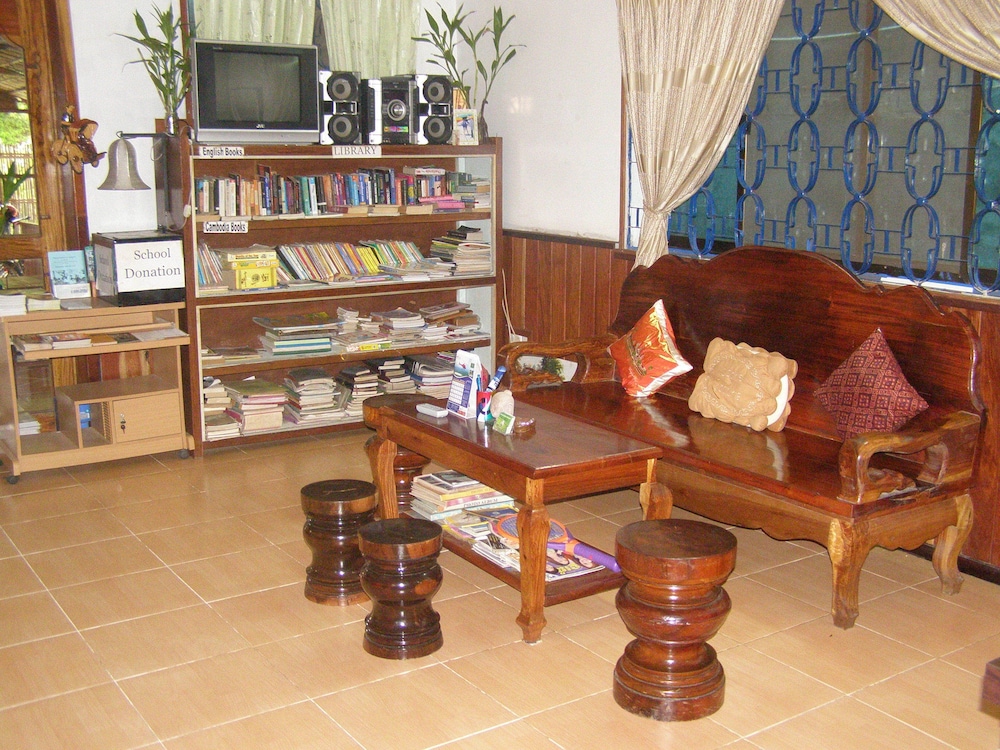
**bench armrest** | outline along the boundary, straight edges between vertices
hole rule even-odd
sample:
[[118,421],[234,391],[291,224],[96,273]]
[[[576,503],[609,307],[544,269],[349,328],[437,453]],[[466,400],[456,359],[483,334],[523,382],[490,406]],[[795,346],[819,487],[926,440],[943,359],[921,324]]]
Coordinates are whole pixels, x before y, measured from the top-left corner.
[[572,382],[590,382],[613,379],[615,365],[614,361],[607,352],[607,347],[618,338],[610,334],[603,334],[598,336],[557,343],[512,342],[501,348],[499,355],[510,376],[510,386],[512,391],[522,391],[532,385],[543,384],[557,384],[563,381],[557,374],[535,370],[525,370],[518,367],[518,359],[523,356],[534,356],[569,359],[577,362],[577,369]]
[[845,441],[839,452],[839,467],[842,487],[839,499],[855,503],[871,502],[884,493],[913,487],[915,481],[896,472],[869,468],[871,458],[878,453],[911,454],[926,450],[926,456],[916,480],[934,485],[971,480],[974,455],[981,422],[979,415],[959,410],[948,415],[935,424],[922,426],[920,430],[904,430],[892,433],[867,433]]

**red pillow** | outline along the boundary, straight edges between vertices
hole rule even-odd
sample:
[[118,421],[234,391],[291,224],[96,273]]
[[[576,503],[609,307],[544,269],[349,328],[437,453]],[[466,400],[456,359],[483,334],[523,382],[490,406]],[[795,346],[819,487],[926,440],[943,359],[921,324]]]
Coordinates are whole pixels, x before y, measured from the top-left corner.
[[637,322],[630,331],[612,344],[607,350],[615,360],[622,384],[629,395],[642,398],[650,395],[672,378],[691,370],[692,366],[684,359],[677,348],[672,327],[661,299],[657,301]]
[[835,417],[838,432],[844,440],[868,432],[892,432],[928,408],[928,404],[907,381],[880,329],[876,329],[826,380],[815,392],[816,399]]

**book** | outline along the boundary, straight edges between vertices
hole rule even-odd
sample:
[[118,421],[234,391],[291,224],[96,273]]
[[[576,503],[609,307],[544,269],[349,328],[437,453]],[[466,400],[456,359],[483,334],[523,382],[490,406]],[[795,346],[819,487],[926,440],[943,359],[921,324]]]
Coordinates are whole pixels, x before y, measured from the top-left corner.
[[91,290],[87,274],[86,256],[83,250],[64,250],[60,251],[48,251],[48,259],[49,273],[53,296],[60,299],[91,297]]
[[60,349],[82,347],[90,346],[91,340],[89,336],[85,334],[72,332],[64,332],[66,333],[47,334],[43,334],[43,338],[48,341],[53,349]]
[[12,337],[11,342],[16,349],[21,352],[40,350],[52,349],[52,342],[45,337],[39,334],[23,334]]

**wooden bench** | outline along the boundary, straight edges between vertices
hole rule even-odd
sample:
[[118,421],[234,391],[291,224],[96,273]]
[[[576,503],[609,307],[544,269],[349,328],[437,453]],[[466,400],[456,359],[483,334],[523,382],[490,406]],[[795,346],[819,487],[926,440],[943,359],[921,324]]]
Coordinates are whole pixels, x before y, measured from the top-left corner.
[[[606,335],[559,344],[513,343],[502,349],[517,399],[611,429],[663,447],[665,454],[658,464],[658,479],[671,490],[675,505],[722,523],[760,529],[779,540],[808,539],[825,546],[832,562],[834,623],[850,628],[858,614],[858,583],[863,564],[872,547],[913,549],[933,539],[933,565],[946,593],[956,593],[962,584],[956,561],[973,522],[970,490],[983,410],[975,383],[979,340],[964,315],[941,311],[926,292],[910,285],[892,289],[864,285],[841,267],[816,253],[746,246],[704,262],[671,255],[630,273],[623,284],[617,316]],[[758,431],[700,416],[686,402],[703,367],[707,346],[716,337],[777,352],[798,362],[790,415],[782,432]],[[880,328],[908,380],[931,407],[894,433],[866,433],[844,441],[838,436],[833,418],[813,396],[817,388],[876,328]],[[615,364],[606,346],[630,329],[658,298],[663,300],[682,354],[694,370],[667,383],[650,399],[629,397],[615,378]],[[526,354],[575,360],[579,365],[570,383],[543,371],[520,372],[518,359]],[[916,483],[909,490],[890,492],[900,474]]]

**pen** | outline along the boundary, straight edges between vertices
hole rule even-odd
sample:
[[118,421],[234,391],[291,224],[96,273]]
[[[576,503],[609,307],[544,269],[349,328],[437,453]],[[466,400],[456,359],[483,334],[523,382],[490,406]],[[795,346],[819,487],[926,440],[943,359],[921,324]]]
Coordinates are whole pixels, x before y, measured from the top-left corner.
[[506,367],[502,365],[497,367],[497,369],[493,377],[490,381],[486,388],[487,392],[492,392],[496,390],[506,372]]

